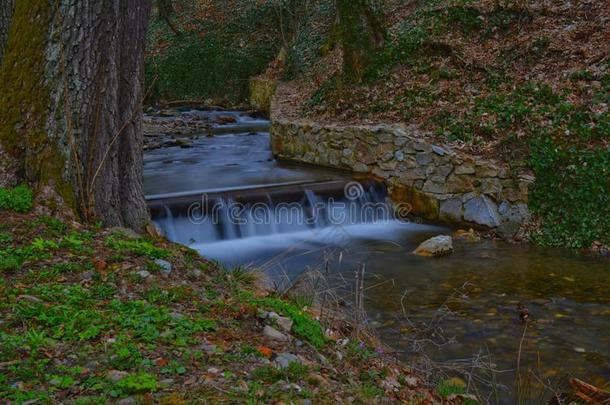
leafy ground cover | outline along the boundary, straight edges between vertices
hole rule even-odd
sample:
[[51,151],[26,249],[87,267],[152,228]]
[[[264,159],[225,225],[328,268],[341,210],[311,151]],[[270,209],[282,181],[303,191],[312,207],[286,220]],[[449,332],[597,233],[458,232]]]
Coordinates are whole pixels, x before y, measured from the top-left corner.
[[[238,269],[230,272],[202,258],[194,251],[159,238],[143,237],[122,229],[108,230],[71,223],[33,213],[0,210],[0,357],[0,400],[12,403],[71,403],[75,404],[132,403],[272,403],[280,401],[287,403],[364,403],[407,400],[413,403],[431,403],[440,399],[403,365],[355,340],[336,341],[328,337],[312,311],[294,301],[283,299],[257,287],[254,276]],[[273,340],[262,332],[266,325],[280,329],[271,319],[263,319],[260,314],[272,311],[294,322],[283,340]],[[11,194],[8,207],[23,207],[22,191],[2,190],[1,195]],[[292,360],[280,367],[280,359],[288,353]]]

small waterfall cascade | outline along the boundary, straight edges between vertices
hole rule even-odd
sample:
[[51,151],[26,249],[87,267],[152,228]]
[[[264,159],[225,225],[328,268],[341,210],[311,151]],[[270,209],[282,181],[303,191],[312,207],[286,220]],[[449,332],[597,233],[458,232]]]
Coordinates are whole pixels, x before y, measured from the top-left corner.
[[157,196],[148,202],[153,220],[160,230],[172,241],[189,245],[294,233],[311,230],[387,221],[391,221],[394,217],[391,206],[387,199],[387,191],[384,185],[375,181],[353,182],[337,180],[332,181],[294,185],[265,187],[258,189],[238,189],[184,196]]

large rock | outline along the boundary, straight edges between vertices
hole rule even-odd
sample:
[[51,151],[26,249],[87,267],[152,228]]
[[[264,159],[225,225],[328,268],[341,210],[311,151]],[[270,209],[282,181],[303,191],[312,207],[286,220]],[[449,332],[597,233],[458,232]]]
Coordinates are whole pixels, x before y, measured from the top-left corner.
[[442,220],[452,222],[458,222],[462,220],[463,205],[461,199],[457,198],[454,198],[443,201],[440,206],[439,218]]
[[520,223],[526,222],[530,217],[529,209],[526,204],[522,203],[511,204],[506,201],[503,201],[498,208],[498,211],[503,221],[509,221]]
[[481,196],[470,199],[464,206],[464,220],[486,226],[491,228],[495,228],[501,224],[501,221],[497,206],[488,196]]
[[420,244],[418,248],[414,252],[414,254],[421,256],[429,257],[434,256],[440,256],[450,254],[453,250],[452,237],[444,235],[440,235],[429,239]]
[[513,221],[509,221],[503,223],[497,227],[495,231],[498,235],[504,239],[509,239],[507,240],[513,239],[520,229],[520,223]]

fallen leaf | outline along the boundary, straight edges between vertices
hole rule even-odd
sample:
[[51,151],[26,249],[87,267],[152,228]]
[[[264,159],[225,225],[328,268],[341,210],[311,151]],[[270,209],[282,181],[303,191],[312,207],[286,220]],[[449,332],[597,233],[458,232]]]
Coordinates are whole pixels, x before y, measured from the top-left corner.
[[271,349],[265,346],[261,346],[257,347],[257,349],[260,354],[266,358],[270,358],[272,356],[273,352]]

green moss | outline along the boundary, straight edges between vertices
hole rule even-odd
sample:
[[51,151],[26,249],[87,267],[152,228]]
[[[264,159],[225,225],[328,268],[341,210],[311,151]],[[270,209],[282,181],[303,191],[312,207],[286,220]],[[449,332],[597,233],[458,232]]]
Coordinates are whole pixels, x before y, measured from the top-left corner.
[[17,3],[4,59],[0,71],[0,107],[4,113],[0,116],[0,141],[8,152],[18,157],[22,154],[25,147],[24,143],[28,137],[38,138],[43,136],[43,127],[46,116],[46,102],[49,98],[48,91],[42,83],[45,62],[44,51],[48,26],[50,19],[50,7],[48,2],[32,0],[25,0]]
[[72,189],[64,179],[63,174],[65,159],[59,151],[56,143],[45,131],[45,125],[48,115],[50,97],[48,88],[44,82],[45,73],[45,49],[52,12],[50,3],[45,1],[27,0],[17,2],[4,58],[0,68],[0,144],[11,158],[18,163],[18,175],[23,176],[30,182],[39,186],[52,185],[70,206],[73,200]]

